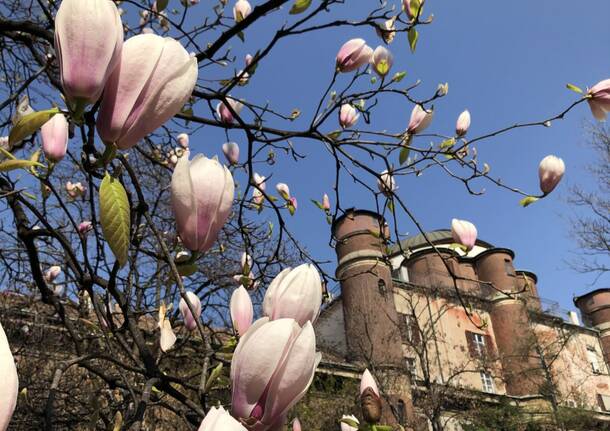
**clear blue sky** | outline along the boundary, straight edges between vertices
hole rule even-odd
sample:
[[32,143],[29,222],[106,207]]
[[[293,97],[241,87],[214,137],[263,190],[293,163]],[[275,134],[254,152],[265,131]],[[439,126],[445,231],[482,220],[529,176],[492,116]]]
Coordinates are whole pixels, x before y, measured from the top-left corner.
[[[420,29],[420,40],[416,54],[410,54],[405,34],[400,34],[390,46],[396,60],[393,71],[406,70],[408,84],[420,78],[423,84],[412,94],[419,99],[430,97],[440,82],[449,82],[449,95],[436,103],[436,114],[430,132],[451,134],[459,112],[468,107],[472,115],[471,137],[518,122],[543,119],[559,112],[579,96],[564,88],[568,81],[584,88],[610,76],[610,1],[594,0],[577,3],[557,0],[519,1],[441,1],[429,0],[424,15],[435,14],[434,24]],[[493,172],[508,183],[532,193],[538,193],[537,163],[548,154],[556,154],[566,161],[567,172],[563,182],[551,196],[525,209],[518,205],[519,197],[488,184],[480,184],[488,190],[483,197],[470,197],[462,186],[439,173],[430,172],[420,177],[401,177],[398,181],[401,194],[427,230],[447,228],[452,217],[468,219],[477,225],[481,239],[516,251],[516,267],[538,273],[540,296],[560,301],[562,307],[572,309],[572,295],[585,293],[594,277],[575,273],[565,262],[578,252],[569,234],[568,218],[573,212],[566,200],[569,185],[594,186],[584,167],[592,158],[583,127],[593,119],[587,106],[579,105],[565,120],[556,122],[549,128],[528,129],[503,135],[478,144],[479,160],[489,162]],[[329,82],[338,48],[349,38],[363,37],[373,48],[381,42],[371,28],[336,29],[310,34],[281,43],[275,53],[261,65],[249,85],[235,90],[232,95],[261,104],[268,100],[275,109],[288,113],[296,107],[308,113]],[[300,205],[296,215],[289,220],[289,226],[317,259],[329,259],[328,271],[334,271],[335,256],[328,244],[329,229],[321,213],[308,201],[332,190],[334,165],[313,141],[295,141],[296,148],[309,157],[297,163],[282,156],[274,167],[261,165],[259,172],[264,175],[274,174],[273,186],[278,180],[289,184]],[[382,100],[372,119],[371,129],[397,132],[405,130],[412,106],[397,98],[388,97]],[[254,53],[269,37],[267,25],[295,20],[284,10],[246,32],[246,43],[232,40],[233,52],[240,60],[247,51]],[[209,154],[218,153],[225,139],[222,131],[207,127],[197,132],[191,140],[193,150]],[[344,207],[374,208],[372,196],[346,180],[342,185]],[[336,15],[356,17],[364,12],[364,5],[373,6],[373,1],[348,1],[346,5],[336,8]],[[416,233],[416,227],[404,220],[401,233]],[[245,140],[242,133],[231,131],[229,136],[240,144]],[[218,79],[220,75],[207,76],[203,68],[200,79]],[[595,287],[610,287],[607,279],[601,279]],[[195,7],[203,11],[211,6],[201,3]],[[239,173],[237,181],[245,181],[244,173]],[[349,78],[342,76],[339,85]]]

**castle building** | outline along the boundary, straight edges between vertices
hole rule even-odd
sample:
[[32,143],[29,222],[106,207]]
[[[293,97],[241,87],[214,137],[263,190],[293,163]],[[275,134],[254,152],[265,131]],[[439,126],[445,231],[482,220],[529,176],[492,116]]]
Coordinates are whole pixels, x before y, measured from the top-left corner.
[[460,419],[472,402],[481,400],[493,404],[503,400],[541,417],[551,416],[561,408],[577,408],[591,411],[601,422],[610,421],[610,289],[597,290],[573,300],[582,313],[582,325],[576,311],[564,312],[538,296],[536,273],[514,268],[514,251],[481,240],[467,253],[454,246],[450,231],[440,230],[411,237],[392,247],[387,246],[388,226],[380,215],[369,211],[352,209],[336,220],[332,228],[338,260],[336,275],[340,282],[341,294],[326,307],[316,323],[317,343],[325,355],[319,371],[355,377],[364,367],[372,368],[387,396],[387,411],[392,414],[384,419],[416,428],[413,424],[423,421],[432,429],[440,429],[429,422],[444,421],[443,429],[460,430]]

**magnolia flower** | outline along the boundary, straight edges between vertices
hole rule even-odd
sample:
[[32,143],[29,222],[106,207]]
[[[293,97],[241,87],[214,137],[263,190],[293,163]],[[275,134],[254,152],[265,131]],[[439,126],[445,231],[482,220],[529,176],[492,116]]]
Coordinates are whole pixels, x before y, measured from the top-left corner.
[[382,77],[386,76],[393,64],[393,55],[389,50],[382,46],[378,46],[373,52],[370,61],[371,64],[376,73]]
[[291,215],[297,210],[298,204],[296,197],[293,196],[289,198],[288,205]]
[[453,218],[451,224],[451,231],[453,239],[456,243],[460,244],[466,247],[466,250],[469,251],[474,247],[476,241],[477,235],[477,230],[474,224],[468,221]]
[[193,330],[197,328],[197,321],[201,313],[202,307],[199,297],[194,293],[190,291],[186,291],[186,295],[195,313],[194,316],[184,298],[181,298],[179,305],[179,309],[183,318],[185,326],[188,330]]
[[562,159],[553,155],[549,155],[542,159],[539,165],[539,170],[540,190],[546,195],[553,191],[563,177],[565,170],[565,165]]
[[316,353],[315,335],[312,325],[308,321],[302,328],[294,319],[282,319],[271,321],[265,317],[256,321],[241,338],[235,350],[231,364],[232,396],[232,412],[235,417],[247,421],[251,425],[251,429],[264,430],[281,426],[287,413],[305,394],[313,379],[321,355]]
[[336,67],[341,72],[351,72],[368,63],[373,53],[372,49],[366,44],[365,40],[357,38],[359,39],[353,39],[345,43],[340,49],[336,58]]
[[[172,328],[171,323],[165,316],[165,311],[162,317],[159,321],[160,335],[160,347],[163,352],[166,352],[171,349],[176,342],[177,338]],[[164,304],[161,308],[165,309]]]
[[63,0],[60,4],[55,19],[55,49],[58,61],[62,86],[68,100],[82,104],[92,104],[98,100],[111,74],[120,62],[121,52],[123,44],[123,29],[119,13],[114,2],[106,0]]
[[56,278],[61,274],[62,270],[60,266],[54,265],[47,269],[43,275],[43,279],[44,279],[46,283],[53,283]]
[[92,229],[92,222],[87,220],[81,222],[78,227],[78,232],[82,234],[85,234]]
[[385,43],[390,44],[394,39],[396,33],[396,29],[395,22],[397,17],[395,16],[385,21],[382,25],[378,25],[376,28],[376,32],[378,36],[382,38]]
[[251,54],[247,54],[245,57],[245,63],[246,67],[250,66],[254,58]]
[[589,106],[594,117],[599,121],[604,121],[610,109],[610,79],[606,79],[593,86],[587,93]]
[[407,132],[411,134],[415,134],[419,133],[425,129],[429,126],[433,118],[433,110],[427,111],[420,105],[416,104],[412,110]]
[[302,431],[301,424],[298,418],[295,418],[292,423],[292,431]]
[[392,174],[385,169],[380,175],[377,181],[377,185],[380,192],[389,197],[396,191],[398,187],[396,186],[395,181]]
[[[358,431],[358,427],[353,427],[347,424],[348,423],[341,422],[341,431]],[[342,419],[348,419],[356,423],[356,424],[360,424],[358,420],[355,416],[351,415],[344,415],[343,414]]]
[[176,138],[177,141],[180,146],[184,149],[188,149],[189,147],[189,135],[186,133],[180,133]]
[[213,406],[208,412],[201,423],[197,431],[246,431],[248,430],[236,420],[221,406],[217,408]]
[[243,286],[239,286],[232,294],[230,302],[230,313],[234,329],[240,336],[244,335],[252,323],[253,317],[253,305],[250,296],[247,291]]
[[222,145],[222,150],[224,155],[228,162],[232,165],[236,165],[239,161],[239,155],[240,151],[238,143],[233,142],[227,142]]
[[322,204],[322,208],[325,210],[330,210],[330,201],[328,196],[326,193],[323,195]]
[[266,190],[266,177],[258,174],[258,173],[255,172],[253,175],[254,184],[264,191]]
[[284,183],[277,183],[276,188],[277,192],[286,200],[290,200],[290,193],[288,185]]
[[467,132],[470,126],[471,122],[471,118],[470,114],[468,110],[464,110],[459,116],[456,123],[456,135],[459,137],[464,136]]
[[234,195],[234,184],[232,176],[228,169],[219,163],[216,158],[210,159],[198,154],[193,160],[189,162],[189,151],[185,150],[186,155],[179,159],[172,176],[171,184],[172,206],[179,234],[186,248],[193,251],[205,252],[210,249],[230,214]]
[[240,260],[243,273],[249,273],[252,268],[253,264],[253,260],[251,256],[245,252],[243,252]]
[[99,134],[103,141],[115,143],[119,149],[130,149],[140,140],[166,122],[181,110],[190,97],[196,82],[198,73],[197,59],[186,51],[178,41],[168,37],[164,38],[153,34],[142,34],[131,37],[123,46],[120,64],[111,75],[105,88],[96,125]]
[[370,424],[375,424],[381,419],[381,402],[379,390],[375,381],[370,372],[366,369],[362,375],[360,387],[360,397],[363,416],[366,422]]
[[148,27],[143,27],[140,33],[143,34],[155,34],[154,30],[152,28]]
[[344,129],[353,127],[357,122],[359,118],[360,114],[359,114],[358,110],[351,105],[346,103],[341,106],[339,113],[339,122],[342,128]]
[[77,198],[81,196],[85,193],[85,188],[80,182],[74,183],[67,181],[65,187],[68,194],[71,198]]
[[250,3],[246,0],[238,0],[235,4],[233,10],[233,15],[236,22],[238,23],[245,19],[251,12],[252,9]]
[[[216,112],[221,122],[227,125],[233,123],[235,119],[233,114],[225,104],[224,102],[219,102],[216,109]],[[239,101],[235,99],[227,97],[227,100],[232,109],[239,115],[244,105]]]
[[308,321],[314,322],[318,316],[322,300],[322,285],[319,273],[312,264],[303,264],[293,269],[287,268],[280,272],[270,284],[265,294],[263,305],[263,313],[272,320],[289,317],[297,321],[302,326]]
[[7,337],[1,324],[0,325],[0,380],[2,383],[2,390],[0,390],[0,431],[5,431],[8,427],[10,421],[16,406],[19,385],[17,371],[13,356],[9,345]]
[[67,151],[69,134],[69,124],[64,115],[59,113],[55,115],[41,127],[42,148],[46,158],[55,162],[59,162],[65,155]]

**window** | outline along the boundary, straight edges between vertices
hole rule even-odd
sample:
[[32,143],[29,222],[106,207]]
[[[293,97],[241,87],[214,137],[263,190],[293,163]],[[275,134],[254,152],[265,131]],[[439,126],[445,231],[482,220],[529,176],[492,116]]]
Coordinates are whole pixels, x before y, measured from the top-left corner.
[[485,353],[485,347],[486,347],[484,335],[478,333],[474,333],[473,336],[473,342],[475,347],[475,351],[476,351],[478,355],[483,356]]
[[486,334],[474,333],[469,331],[465,331],[467,343],[470,355],[473,357],[483,358],[488,357],[493,357],[494,353],[493,347],[493,343],[490,336]]
[[386,284],[384,280],[380,278],[379,280],[378,278],[378,288],[380,293],[384,296],[386,296],[387,292],[387,289]]
[[407,370],[411,377],[415,377],[417,374],[417,370],[416,359],[411,357],[406,357],[408,358],[405,358]]
[[598,405],[601,411],[610,411],[610,396],[607,395],[597,394],[597,399]]
[[416,319],[411,316],[407,314],[408,315],[404,315],[404,320],[403,335],[404,339],[408,342],[408,344],[412,346],[416,346],[420,344],[421,340],[419,329]]
[[504,265],[506,274],[510,276],[515,276],[515,273],[514,268],[510,259],[504,259]]
[[596,349],[594,347],[588,346],[587,349],[587,353],[586,351],[588,362],[590,363],[592,372],[595,374],[597,374],[601,373],[601,371],[597,353]]
[[489,393],[495,393],[493,379],[490,374],[484,371],[481,371],[480,374],[482,385],[483,391]]

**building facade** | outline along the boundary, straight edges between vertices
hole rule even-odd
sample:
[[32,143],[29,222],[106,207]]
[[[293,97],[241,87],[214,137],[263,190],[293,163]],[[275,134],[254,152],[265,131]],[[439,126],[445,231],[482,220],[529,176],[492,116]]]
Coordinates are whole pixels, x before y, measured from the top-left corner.
[[473,402],[484,400],[489,403],[508,402],[548,422],[561,409],[579,408],[592,412],[602,423],[610,419],[610,380],[608,365],[610,357],[610,289],[597,290],[574,300],[583,317],[582,325],[576,312],[563,312],[538,296],[536,274],[514,267],[514,251],[478,240],[475,247],[467,253],[453,244],[450,231],[435,231],[409,238],[394,247],[387,247],[388,229],[380,215],[365,210],[349,210],[334,223],[333,229],[338,259],[337,276],[341,284],[341,294],[324,310],[315,326],[320,348],[331,361],[323,362],[321,372],[333,373],[333,365],[343,358],[357,370],[367,367],[376,369],[394,417],[385,419],[417,428],[414,424],[424,422],[432,429],[461,429],[460,424]]

